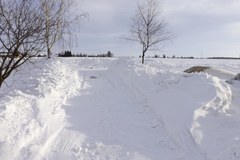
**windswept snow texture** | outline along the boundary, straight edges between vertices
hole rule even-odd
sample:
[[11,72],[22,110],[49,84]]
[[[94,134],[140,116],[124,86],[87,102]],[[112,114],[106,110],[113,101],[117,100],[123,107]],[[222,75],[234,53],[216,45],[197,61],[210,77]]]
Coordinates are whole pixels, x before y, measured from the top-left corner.
[[[142,65],[139,59],[123,58],[112,58],[108,59],[100,58],[54,58],[50,60],[36,58],[35,63],[23,66],[15,76],[8,79],[8,87],[4,85],[0,92],[0,160],[7,160],[240,160],[240,82],[232,80],[230,84],[226,82],[240,71],[240,62],[235,60],[187,60],[165,59],[147,59],[146,64]],[[212,67],[205,73],[183,73],[184,70],[197,65]]]

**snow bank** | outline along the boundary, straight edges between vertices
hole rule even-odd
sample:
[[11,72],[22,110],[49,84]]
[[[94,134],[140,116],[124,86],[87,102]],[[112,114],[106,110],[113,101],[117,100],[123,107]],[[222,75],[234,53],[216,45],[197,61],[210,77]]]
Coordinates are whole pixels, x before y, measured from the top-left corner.
[[[1,108],[0,117],[0,130],[1,128],[0,137],[0,159],[32,159],[35,157],[41,158],[47,151],[51,140],[54,140],[58,133],[64,126],[65,111],[61,107],[66,101],[69,98],[76,95],[81,85],[81,80],[78,74],[77,67],[70,63],[66,63],[60,59],[53,59],[45,61],[46,59],[36,62],[34,66],[26,66],[21,67],[26,71],[18,74],[14,77],[15,81],[14,85],[18,87],[4,88],[2,91],[0,104]],[[4,94],[7,90],[9,94]]]

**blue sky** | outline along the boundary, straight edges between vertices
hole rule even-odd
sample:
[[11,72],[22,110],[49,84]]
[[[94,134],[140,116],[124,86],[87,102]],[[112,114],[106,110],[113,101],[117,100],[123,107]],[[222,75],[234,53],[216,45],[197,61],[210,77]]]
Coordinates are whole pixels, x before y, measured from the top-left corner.
[[[173,40],[160,45],[154,50],[148,53],[149,55],[158,54],[160,55],[165,54],[169,56],[175,55],[178,56],[190,56],[201,57],[202,53],[203,57],[218,56],[231,56],[240,57],[240,0],[160,0],[162,10],[162,14],[168,25],[168,29],[176,36]],[[137,56],[141,54],[141,48],[138,44],[124,40],[122,37],[128,35],[130,30],[131,18],[134,15],[137,3],[137,0],[82,0],[80,5],[82,9],[88,12],[89,17],[81,22],[80,29],[76,31],[77,39],[77,43],[70,48],[75,52],[89,53],[92,54],[105,53],[109,50],[113,52],[116,56]]]

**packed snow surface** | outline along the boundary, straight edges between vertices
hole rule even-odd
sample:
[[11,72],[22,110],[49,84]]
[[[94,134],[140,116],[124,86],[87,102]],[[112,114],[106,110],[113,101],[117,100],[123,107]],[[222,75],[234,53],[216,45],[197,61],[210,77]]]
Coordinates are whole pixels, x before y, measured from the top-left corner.
[[[201,60],[153,59],[147,59],[144,65],[140,64],[140,59],[128,58],[54,58],[50,59],[35,59],[33,63],[25,65],[13,76],[8,79],[8,83],[0,89],[0,160],[7,160],[240,160],[240,82],[232,80],[227,82],[240,71],[240,62],[236,60]],[[211,67],[204,73],[195,73],[187,74],[182,71],[197,65]]]

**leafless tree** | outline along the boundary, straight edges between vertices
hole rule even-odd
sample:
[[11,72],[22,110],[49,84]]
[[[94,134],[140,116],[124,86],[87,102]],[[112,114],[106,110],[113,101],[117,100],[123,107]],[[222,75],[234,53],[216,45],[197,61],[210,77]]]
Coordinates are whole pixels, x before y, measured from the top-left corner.
[[65,33],[66,34],[70,34],[70,30],[73,24],[77,22],[83,17],[87,15],[85,12],[79,12],[75,10],[73,6],[77,5],[77,0],[40,0],[41,9],[44,14],[45,22],[45,42],[47,50],[47,54],[50,59],[51,53],[51,51],[53,47],[59,40],[63,39]]
[[158,44],[164,41],[172,39],[172,35],[167,31],[167,27],[166,23],[162,17],[160,17],[161,13],[159,4],[158,0],[147,0],[142,3],[138,3],[136,14],[132,19],[131,31],[130,29],[131,36],[127,40],[135,41],[141,44],[142,48],[142,63],[144,63],[144,60],[145,54],[148,50],[149,49]]
[[26,62],[31,58],[37,55],[41,52],[44,47],[44,32],[45,28],[42,13],[36,5],[34,0],[0,0],[0,88],[4,82],[5,82],[6,78],[20,66]]

